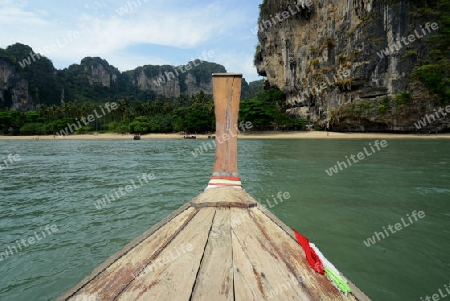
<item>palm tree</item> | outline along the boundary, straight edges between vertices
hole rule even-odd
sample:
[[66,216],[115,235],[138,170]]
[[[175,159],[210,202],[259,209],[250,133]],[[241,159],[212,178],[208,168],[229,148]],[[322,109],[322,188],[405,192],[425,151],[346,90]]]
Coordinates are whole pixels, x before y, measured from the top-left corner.
[[49,111],[47,106],[44,104],[40,104],[39,108],[39,112],[40,116],[44,121],[44,122],[48,122],[49,121],[48,118],[48,111]]

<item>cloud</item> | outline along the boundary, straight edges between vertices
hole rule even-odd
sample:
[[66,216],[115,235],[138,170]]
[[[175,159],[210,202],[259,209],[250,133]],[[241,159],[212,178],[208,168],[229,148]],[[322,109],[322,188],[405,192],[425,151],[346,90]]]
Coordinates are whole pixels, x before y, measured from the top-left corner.
[[216,61],[221,62],[227,68],[227,72],[238,73],[242,73],[246,79],[246,81],[252,81],[260,79],[257,74],[256,69],[253,64],[253,55],[249,54],[245,52],[241,52],[235,51],[237,52],[226,52],[218,53],[217,58],[216,56]]
[[80,19],[78,25],[80,30],[87,33],[85,38],[86,44],[102,51],[110,51],[124,48],[130,45],[137,44],[152,44],[176,47],[181,48],[193,48],[207,41],[215,36],[223,34],[225,28],[232,29],[233,25],[230,26],[228,20],[233,19],[238,23],[235,13],[227,13],[223,12],[224,8],[214,4],[203,7],[197,7],[186,10],[169,10],[165,9],[157,11],[148,8],[137,14],[139,7],[129,13],[122,16],[115,15],[104,18],[100,18],[96,16],[84,14]]
[[126,71],[135,69],[139,66],[144,66],[142,65],[150,64],[149,61],[153,65],[174,65],[173,62],[168,61],[160,57],[156,56],[146,56],[131,54],[126,51],[117,51],[107,56],[102,58],[106,59],[111,65],[113,65],[121,71]]
[[14,25],[18,27],[23,25],[30,26],[39,26],[46,25],[48,24],[42,17],[46,13],[42,11],[36,12],[26,11],[25,8],[26,4],[21,1],[14,2],[13,0],[4,0],[0,2],[0,24],[9,25]]
[[7,46],[19,42],[29,45],[31,44],[36,45],[46,37],[43,33],[53,32],[55,27],[52,23],[47,20],[48,15],[45,11],[41,10],[32,11],[28,9],[26,3],[22,1],[14,1],[4,0],[0,2],[0,33],[2,46]]
[[[257,11],[257,4],[251,5],[247,2],[240,5],[238,0],[211,1],[145,0],[109,0],[62,2],[50,0],[0,0],[0,47],[5,47],[18,42],[29,45],[37,51],[51,48],[55,43],[64,47],[53,47],[53,51],[44,54],[53,61],[59,69],[66,64],[78,63],[85,56],[100,56],[122,71],[146,64],[183,64],[197,55],[198,49],[207,50],[214,49],[215,53],[225,53],[214,58],[215,62],[226,66],[228,70],[239,69],[256,74],[252,65],[253,59],[253,46],[256,42],[256,38],[249,30],[249,22],[255,18],[253,11]],[[183,54],[176,57],[162,50],[167,47],[180,50]],[[148,47],[149,52],[133,53],[136,47]],[[248,49],[248,41],[241,41],[243,35],[252,39],[252,48]],[[121,15],[117,11],[128,5],[128,12]],[[76,32],[79,34],[79,38],[68,39]],[[243,48],[239,51],[232,50],[237,47]]]

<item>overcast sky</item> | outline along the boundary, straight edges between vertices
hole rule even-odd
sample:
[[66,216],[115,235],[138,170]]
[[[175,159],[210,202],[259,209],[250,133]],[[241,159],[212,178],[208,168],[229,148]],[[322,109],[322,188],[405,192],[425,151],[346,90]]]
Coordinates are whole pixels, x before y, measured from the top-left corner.
[[78,63],[86,56],[100,56],[123,72],[144,65],[184,65],[189,61],[206,55],[207,60],[224,65],[228,72],[243,73],[247,81],[262,79],[257,74],[253,64],[253,56],[257,42],[257,37],[254,32],[258,17],[260,0],[132,0],[100,0],[96,1],[80,0],[0,0],[0,47],[4,48],[17,42],[31,46],[35,52],[39,52],[51,59],[56,68],[63,69],[71,64]]

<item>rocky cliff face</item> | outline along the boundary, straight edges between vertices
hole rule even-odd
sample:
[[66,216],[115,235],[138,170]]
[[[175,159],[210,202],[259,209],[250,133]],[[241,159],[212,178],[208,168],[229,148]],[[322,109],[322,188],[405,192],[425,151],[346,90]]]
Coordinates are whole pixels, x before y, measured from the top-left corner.
[[[418,131],[415,123],[429,113],[446,106],[445,89],[450,89],[448,82],[448,72],[436,71],[447,76],[447,85],[441,95],[418,79],[422,73],[416,69],[428,62],[434,50],[440,50],[428,41],[432,38],[442,37],[441,28],[448,25],[441,14],[435,12],[443,9],[448,11],[447,1],[440,7],[434,0],[426,9],[417,7],[408,1],[352,0],[265,0],[261,6],[258,35],[260,43],[255,54],[255,64],[259,74],[265,76],[269,85],[277,87],[285,93],[290,106],[289,113],[308,119],[311,123],[336,130],[367,131]],[[419,130],[444,130],[450,128],[450,121],[441,114],[437,120],[426,124]],[[447,54],[444,44],[441,54]],[[411,74],[419,74],[414,79]]]
[[138,87],[143,91],[152,91],[159,95],[163,95],[167,97],[178,97],[182,94],[190,96],[202,91],[208,94],[212,94],[212,88],[211,73],[223,73],[227,70],[221,65],[204,61],[197,60],[182,66],[171,66],[167,65],[159,66],[148,65],[126,72],[132,84]]
[[111,68],[107,62],[100,59],[101,58],[97,58],[91,61],[83,63],[84,73],[85,73],[90,85],[97,83],[101,84],[104,88],[105,87],[111,88],[111,82],[116,82],[117,76],[121,73],[117,69]]
[[144,69],[142,69],[136,72],[132,72],[135,74],[131,78],[131,82],[142,90],[145,91],[154,91],[155,93],[169,97],[178,97],[180,94],[180,85],[178,80],[166,79],[164,74],[160,73],[156,76],[147,76]]
[[211,74],[227,72],[222,65],[199,60],[194,61],[182,66],[156,66],[148,65],[129,71],[121,72],[105,60],[98,57],[85,57],[80,64],[74,64],[63,70],[56,70],[50,60],[33,52],[29,46],[16,44],[0,50],[0,108],[5,107],[17,110],[28,110],[35,109],[39,104],[49,105],[75,101],[92,101],[99,102],[122,98],[144,101],[153,100],[159,95],[171,98],[176,98],[182,94],[190,96],[202,91],[208,94],[212,94],[212,87]]
[[21,77],[15,65],[11,63],[0,59],[0,103],[3,103],[5,106],[15,110],[24,108],[29,109],[34,109],[34,102],[28,91],[29,86],[28,81]]
[[[207,94],[213,95],[212,83],[210,79],[209,80],[197,78],[193,73],[188,73],[185,80],[187,94],[190,95],[194,95],[200,92],[201,91],[203,91]],[[219,70],[214,73],[225,73],[226,71],[223,67],[223,70]]]

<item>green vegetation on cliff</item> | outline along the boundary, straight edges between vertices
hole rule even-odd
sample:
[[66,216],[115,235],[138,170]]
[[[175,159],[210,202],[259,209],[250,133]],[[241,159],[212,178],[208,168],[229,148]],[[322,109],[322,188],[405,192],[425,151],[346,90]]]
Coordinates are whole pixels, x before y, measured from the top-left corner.
[[450,0],[439,0],[432,6],[433,10],[427,7],[417,7],[415,11],[410,14],[413,17],[424,21],[432,19],[436,20],[440,28],[438,32],[427,39],[431,46],[428,59],[420,66],[415,68],[412,75],[414,79],[421,81],[430,92],[436,95],[438,102],[450,104]]

